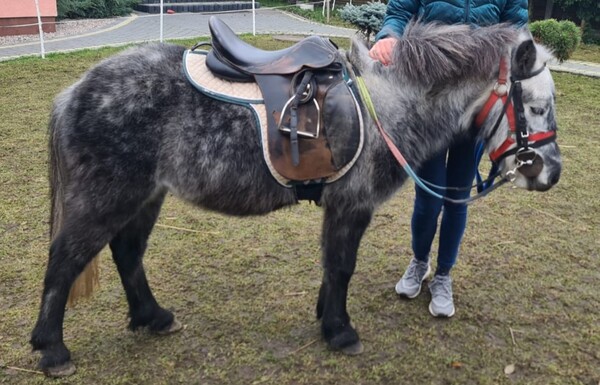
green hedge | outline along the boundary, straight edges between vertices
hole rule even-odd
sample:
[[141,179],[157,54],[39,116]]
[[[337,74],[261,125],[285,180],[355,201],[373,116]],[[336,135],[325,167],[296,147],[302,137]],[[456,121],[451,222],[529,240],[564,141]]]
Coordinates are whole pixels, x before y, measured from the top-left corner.
[[558,60],[562,62],[570,57],[581,41],[581,31],[572,21],[558,21],[554,19],[548,19],[534,22],[529,25],[530,30],[534,38],[538,41],[551,49]]
[[58,16],[61,19],[68,18],[72,19],[81,18],[101,18],[124,15],[131,12],[133,5],[139,3],[139,0],[57,0]]

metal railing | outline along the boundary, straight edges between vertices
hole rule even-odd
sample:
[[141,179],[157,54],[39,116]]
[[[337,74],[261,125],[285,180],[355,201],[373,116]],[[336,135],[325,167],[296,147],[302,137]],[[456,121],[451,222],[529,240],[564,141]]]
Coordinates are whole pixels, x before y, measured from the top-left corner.
[[[12,25],[8,25],[0,26],[0,28],[17,28],[38,26],[40,49],[40,57],[45,58],[46,54],[44,33],[43,28],[44,25],[52,24],[56,25],[77,22],[68,20],[64,21],[42,21],[42,17],[39,5],[39,0],[29,0],[35,2],[37,17],[37,23],[33,23]],[[249,10],[239,10],[204,12],[194,12],[197,14],[212,14],[217,13],[221,14],[226,13],[252,12],[252,31],[253,35],[256,35],[256,13],[255,0],[252,0],[252,8]],[[302,4],[313,5],[323,5],[323,15],[327,14],[327,19],[328,21],[330,12],[335,6],[335,0],[320,0],[322,1],[307,2]],[[160,19],[159,28],[159,41],[164,42],[164,0],[160,0],[160,11],[158,15]],[[292,4],[290,5],[267,7],[261,7],[261,10],[276,9],[282,9],[296,7],[297,5]],[[144,15],[139,18],[150,17],[156,17],[156,15]],[[176,15],[168,15],[170,17]]]

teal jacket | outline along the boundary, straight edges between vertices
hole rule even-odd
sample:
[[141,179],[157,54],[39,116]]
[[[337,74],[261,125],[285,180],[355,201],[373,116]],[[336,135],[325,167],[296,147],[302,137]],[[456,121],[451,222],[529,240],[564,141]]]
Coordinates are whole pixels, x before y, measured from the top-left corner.
[[424,22],[438,21],[447,24],[469,24],[479,26],[485,26],[504,22],[508,22],[520,27],[526,24],[528,20],[528,0],[389,0],[381,31],[376,36],[376,40],[392,35],[401,36],[408,22],[414,17],[418,17]]

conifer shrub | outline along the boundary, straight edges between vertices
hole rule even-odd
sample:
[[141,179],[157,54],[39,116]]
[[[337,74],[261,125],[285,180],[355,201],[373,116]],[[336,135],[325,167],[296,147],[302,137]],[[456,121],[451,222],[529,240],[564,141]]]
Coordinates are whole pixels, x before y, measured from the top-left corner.
[[339,15],[341,19],[350,23],[356,27],[361,32],[365,35],[368,41],[370,40],[371,34],[375,34],[380,31],[386,11],[386,4],[379,2],[371,2],[357,6],[348,3],[340,10]]

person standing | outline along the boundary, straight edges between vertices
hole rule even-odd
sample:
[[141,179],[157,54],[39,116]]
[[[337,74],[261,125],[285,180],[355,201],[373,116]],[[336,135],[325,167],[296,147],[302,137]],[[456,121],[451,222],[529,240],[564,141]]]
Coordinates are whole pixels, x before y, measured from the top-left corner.
[[[467,204],[456,204],[434,197],[417,186],[411,223],[413,257],[406,271],[395,287],[396,292],[401,296],[412,299],[418,296],[423,282],[431,273],[430,256],[431,245],[438,228],[438,218],[442,212],[442,217],[439,232],[439,244],[435,274],[429,285],[431,296],[429,311],[434,317],[452,317],[455,313],[450,272],[456,262],[459,249],[467,223]],[[419,18],[421,22],[438,22],[448,24],[468,24],[474,26],[484,26],[505,22],[511,23],[518,27],[526,25],[528,18],[528,0],[389,0],[386,13],[381,30],[376,36],[376,42],[369,52],[371,57],[385,65],[392,65],[392,53],[398,37],[402,35],[406,26],[411,19]],[[476,169],[475,148],[475,138],[467,137],[456,142],[447,150],[441,152],[425,163],[418,170],[419,177],[438,186],[469,187],[473,181]],[[437,192],[452,199],[466,199],[471,191],[450,190]]]

